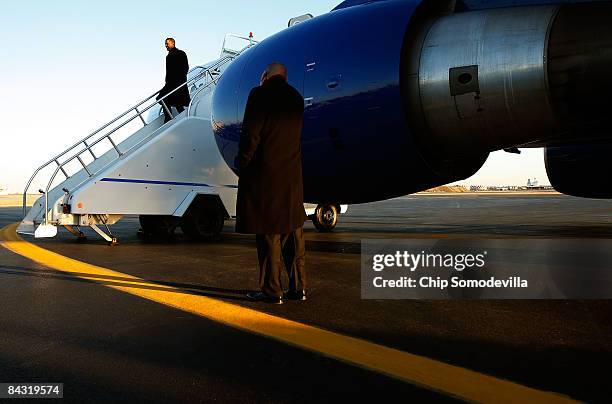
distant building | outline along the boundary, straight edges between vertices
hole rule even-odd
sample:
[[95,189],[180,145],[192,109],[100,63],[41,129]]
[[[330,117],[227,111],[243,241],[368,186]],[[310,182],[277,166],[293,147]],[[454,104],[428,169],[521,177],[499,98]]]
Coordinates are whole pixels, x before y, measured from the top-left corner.
[[553,187],[549,185],[540,185],[536,179],[528,179],[526,187],[525,185],[518,186],[516,185],[487,185],[489,186],[481,185],[470,185],[469,189],[471,192],[494,191],[518,191],[535,190],[553,190]]

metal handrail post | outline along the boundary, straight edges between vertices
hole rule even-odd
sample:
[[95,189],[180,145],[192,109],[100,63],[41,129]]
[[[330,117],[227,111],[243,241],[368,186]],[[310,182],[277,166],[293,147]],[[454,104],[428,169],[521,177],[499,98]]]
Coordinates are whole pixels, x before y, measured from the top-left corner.
[[58,173],[61,166],[58,166],[54,172],[51,178],[46,187],[44,195],[45,199],[44,223],[46,226],[48,223],[48,193],[51,185],[57,174]]
[[173,119],[173,116],[170,109],[167,106],[164,100],[165,97],[164,96],[161,100],[161,103],[164,110],[168,115],[171,118],[169,119]]
[[94,160],[98,159],[97,158],[94,153],[90,146],[88,145],[86,141],[83,141],[83,143],[87,149],[88,149]]
[[79,154],[77,157],[78,160],[86,171],[90,178],[92,175],[92,173],[91,172],[80,156]]
[[63,162],[61,165],[57,159],[56,158],[55,163],[58,165],[62,172],[66,177],[67,178],[69,177],[67,173],[66,172],[63,167]]
[[146,126],[147,124],[143,117],[142,116],[142,115],[138,109],[138,107],[135,107],[134,109],[136,113],[137,113],[141,120],[143,124],[143,126]]
[[36,176],[40,171],[43,168],[37,168],[30,178],[26,185],[26,187],[23,194],[23,204],[22,208],[23,214],[23,218],[25,218],[26,214],[27,195],[27,191],[31,185],[31,184]]
[[110,135],[112,134],[107,134],[106,137],[110,142],[115,150],[116,150],[119,156],[122,156],[122,152],[120,151],[115,143],[112,139]]

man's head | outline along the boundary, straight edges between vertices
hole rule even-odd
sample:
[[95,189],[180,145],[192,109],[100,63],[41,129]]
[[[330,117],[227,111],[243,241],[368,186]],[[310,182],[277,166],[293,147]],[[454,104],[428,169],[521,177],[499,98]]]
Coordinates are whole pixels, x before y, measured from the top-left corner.
[[279,76],[283,77],[286,82],[287,78],[287,70],[284,64],[277,62],[273,62],[267,66],[262,75],[260,79],[261,85],[268,79],[274,76]]
[[173,38],[169,37],[170,38],[166,38],[165,42],[165,46],[168,51],[169,51],[175,47],[175,41]]

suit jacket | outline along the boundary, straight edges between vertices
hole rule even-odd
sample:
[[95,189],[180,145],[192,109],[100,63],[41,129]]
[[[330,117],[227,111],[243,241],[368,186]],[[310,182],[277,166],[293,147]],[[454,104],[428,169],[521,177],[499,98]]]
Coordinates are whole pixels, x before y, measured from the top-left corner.
[[303,225],[307,217],[303,205],[303,187],[301,149],[300,143],[304,106],[304,101],[301,95],[280,76],[273,76],[262,85],[251,90],[247,103],[241,133],[237,163],[239,171],[239,183],[236,214],[236,231],[241,233],[262,234],[286,234]]
[[[165,84],[156,98],[159,99],[169,93],[177,87],[187,81],[187,75],[189,68],[188,59],[185,52],[175,47],[171,49],[166,57],[166,71]],[[163,101],[169,106],[187,106],[190,101],[189,91],[187,86],[183,86]]]

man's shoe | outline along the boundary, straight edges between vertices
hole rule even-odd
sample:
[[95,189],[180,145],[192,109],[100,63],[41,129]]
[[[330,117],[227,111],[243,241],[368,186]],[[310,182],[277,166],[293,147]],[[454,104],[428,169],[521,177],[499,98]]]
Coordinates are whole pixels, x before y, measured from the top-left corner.
[[302,291],[285,291],[284,296],[282,296],[286,299],[291,300],[298,300],[302,301],[307,300],[305,290],[300,290]]
[[282,298],[269,296],[262,292],[251,292],[246,295],[249,300],[254,301],[259,301],[274,304],[283,304]]

